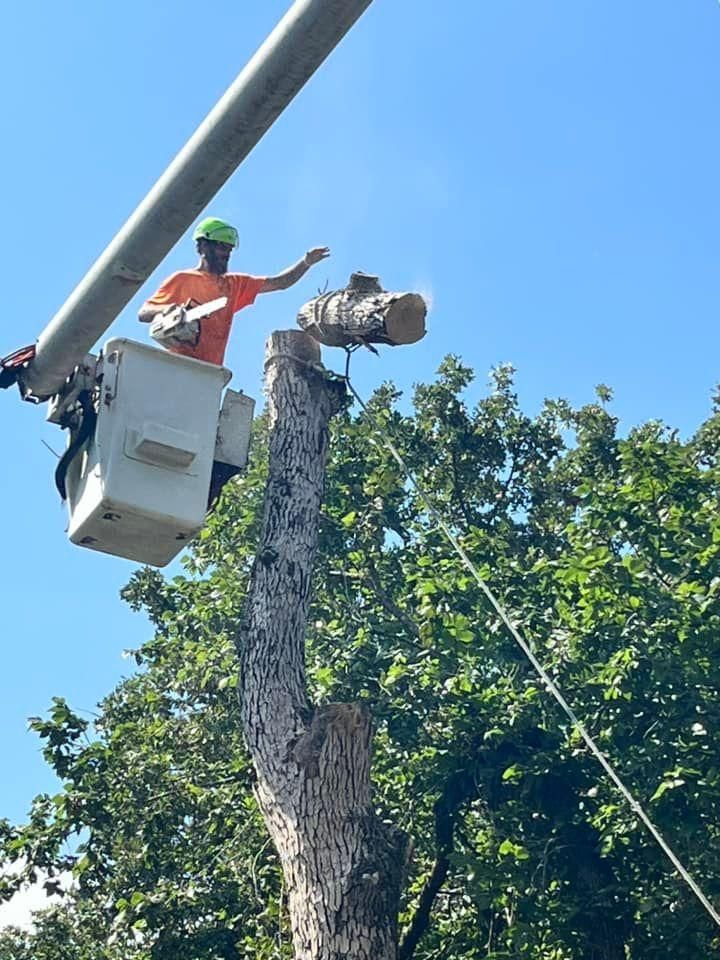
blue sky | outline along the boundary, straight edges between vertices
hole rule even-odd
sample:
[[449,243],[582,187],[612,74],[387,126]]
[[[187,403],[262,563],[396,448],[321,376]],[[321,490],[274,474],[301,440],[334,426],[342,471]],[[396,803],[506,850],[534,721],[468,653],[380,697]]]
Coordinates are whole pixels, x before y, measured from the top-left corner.
[[[614,409],[624,428],[660,417],[689,435],[707,415],[718,375],[718,345],[720,4],[711,0],[377,0],[207,210],[237,223],[242,243],[233,268],[263,275],[283,268],[314,245],[329,244],[334,254],[291,291],[266,296],[238,317],[227,359],[237,386],[260,398],[263,342],[272,329],[293,326],[297,307],[326,283],[341,287],[355,268],[378,273],[388,289],[416,289],[432,298],[428,337],[414,346],[354,358],[354,380],[362,394],[389,377],[405,388],[432,375],[443,355],[455,351],[477,370],[479,392],[492,365],[513,362],[523,406],[533,413],[547,395],[584,403],[600,381],[615,389]],[[286,0],[251,0],[209,8],[184,0],[114,4],[45,2],[13,6],[0,37],[4,148],[0,154],[5,228],[0,239],[5,281],[1,353],[31,343],[285,10]],[[65,517],[52,484],[54,458],[41,441],[61,450],[65,439],[37,410],[7,391],[0,398],[4,442],[2,598],[3,669],[0,673],[0,766],[5,772],[0,815],[20,820],[35,792],[55,789],[26,718],[45,711],[53,694],[89,711],[131,666],[120,654],[149,636],[149,625],[117,599],[134,565],[71,547],[64,537]],[[194,262],[192,243],[186,235],[142,291],[147,295],[165,274]],[[140,295],[115,323],[112,334],[146,336],[135,320]],[[340,370],[343,357],[328,350],[325,361]]]

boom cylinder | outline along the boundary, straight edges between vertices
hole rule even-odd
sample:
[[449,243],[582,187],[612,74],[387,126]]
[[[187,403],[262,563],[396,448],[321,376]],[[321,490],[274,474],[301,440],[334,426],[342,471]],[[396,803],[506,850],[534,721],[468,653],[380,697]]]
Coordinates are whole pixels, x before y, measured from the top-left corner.
[[140,287],[364,11],[373,0],[296,0],[256,53],[58,311],[38,339],[36,357],[22,375],[23,393],[45,400],[58,390],[72,370],[87,354]]

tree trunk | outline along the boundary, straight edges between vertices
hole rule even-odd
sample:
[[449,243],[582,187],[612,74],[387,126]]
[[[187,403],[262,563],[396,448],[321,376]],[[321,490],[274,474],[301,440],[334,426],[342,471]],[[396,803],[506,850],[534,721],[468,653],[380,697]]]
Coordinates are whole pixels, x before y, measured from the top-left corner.
[[359,343],[369,344],[376,343],[395,345],[414,343],[425,335],[426,303],[417,293],[393,293],[383,291],[377,278],[363,273],[353,273],[346,289],[323,294],[306,303],[299,311],[297,319],[299,326],[320,342],[330,346],[348,346]]
[[371,802],[370,767],[371,717],[360,704],[331,704],[315,707],[309,701],[305,682],[304,639],[328,444],[328,420],[342,402],[345,386],[324,376],[318,344],[301,331],[272,333],[266,353],[268,405],[270,422],[270,463],[260,543],[251,578],[240,638],[242,723],[257,773],[256,796],[280,857],[288,891],[293,941],[297,960],[396,960],[397,919],[406,841],[403,833],[378,821]]

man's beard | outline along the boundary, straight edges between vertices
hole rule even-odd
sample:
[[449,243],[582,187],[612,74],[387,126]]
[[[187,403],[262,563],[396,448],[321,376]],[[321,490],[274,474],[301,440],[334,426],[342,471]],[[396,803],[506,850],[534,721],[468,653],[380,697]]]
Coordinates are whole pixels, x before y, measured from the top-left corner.
[[208,254],[208,265],[210,266],[211,272],[221,275],[227,273],[229,258],[223,258],[213,251]]

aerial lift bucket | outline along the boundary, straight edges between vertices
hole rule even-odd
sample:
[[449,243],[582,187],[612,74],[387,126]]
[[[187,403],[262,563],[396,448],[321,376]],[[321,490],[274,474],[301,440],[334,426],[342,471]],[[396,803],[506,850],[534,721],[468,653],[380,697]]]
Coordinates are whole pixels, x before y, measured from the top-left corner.
[[218,461],[239,468],[246,466],[254,401],[238,391],[226,390],[223,404],[221,398],[231,374],[228,369],[119,337],[106,343],[99,362],[89,356],[51,406],[48,419],[70,427],[70,441],[58,475],[60,490],[65,493],[69,512],[68,538],[77,545],[156,566],[165,566],[200,531],[206,516],[213,463]]

